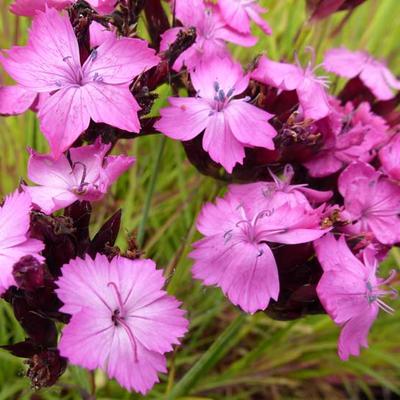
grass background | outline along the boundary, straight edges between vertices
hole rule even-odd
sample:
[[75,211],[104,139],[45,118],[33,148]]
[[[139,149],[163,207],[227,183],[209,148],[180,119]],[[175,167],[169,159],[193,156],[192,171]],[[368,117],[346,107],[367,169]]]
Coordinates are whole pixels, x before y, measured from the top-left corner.
[[[145,398],[152,399],[178,399],[195,400],[218,399],[244,400],[249,399],[381,399],[400,398],[400,344],[399,340],[400,312],[392,317],[381,313],[369,336],[370,347],[359,357],[342,363],[336,355],[336,343],[339,331],[327,316],[313,316],[291,322],[274,321],[261,313],[251,316],[243,315],[225,300],[218,289],[203,287],[190,278],[191,263],[187,256],[192,243],[198,236],[195,229],[195,218],[203,203],[213,198],[224,189],[223,185],[199,174],[187,161],[180,143],[154,135],[120,143],[118,150],[138,157],[136,165],[117,182],[104,201],[95,206],[94,229],[119,207],[123,208],[123,226],[117,243],[125,249],[128,235],[139,231],[145,255],[156,260],[168,279],[168,291],[182,301],[190,319],[190,331],[181,347],[168,357],[169,371]],[[396,23],[400,10],[400,0],[368,0],[349,16],[344,11],[317,23],[306,22],[305,0],[264,0],[262,4],[270,9],[266,17],[275,32],[270,38],[255,29],[261,40],[254,49],[233,48],[234,55],[245,63],[261,52],[267,52],[271,58],[292,60],[296,50],[302,60],[306,60],[305,45],[315,47],[319,63],[328,48],[344,45],[352,49],[366,49],[375,56],[385,58],[395,73],[400,74],[400,24]],[[20,178],[26,177],[27,145],[46,152],[47,146],[38,128],[36,116],[29,112],[20,117],[0,118],[0,196],[15,189]],[[30,390],[23,361],[0,350],[0,400],[15,399],[86,399],[91,390],[91,374],[77,367],[70,367],[57,386],[35,394]],[[25,43],[29,19],[17,18],[8,12],[8,0],[1,0],[0,42],[1,48]],[[6,303],[0,301],[0,344],[8,344],[23,339],[24,335]],[[127,393],[98,370],[94,375],[97,399],[136,399],[142,396]],[[389,268],[399,265],[400,257],[396,251],[385,263]],[[165,104],[169,88],[161,87],[157,108]],[[151,204],[147,219],[142,217],[145,203]],[[344,18],[348,18],[342,28],[334,35]],[[398,299],[390,304],[397,308],[400,304]],[[3,74],[3,83],[11,83]]]

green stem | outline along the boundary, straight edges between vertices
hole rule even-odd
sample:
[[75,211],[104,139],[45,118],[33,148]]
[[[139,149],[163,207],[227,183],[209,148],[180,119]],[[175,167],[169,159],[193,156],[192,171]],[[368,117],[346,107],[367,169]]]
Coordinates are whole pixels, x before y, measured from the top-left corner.
[[246,314],[243,313],[238,316],[214,342],[210,347],[193,366],[173,388],[171,392],[167,396],[167,400],[173,400],[178,397],[186,395],[193,389],[195,384],[201,377],[206,375],[209,370],[237,343],[241,329],[246,321]]
[[164,135],[161,139],[155,161],[153,170],[151,176],[148,190],[144,205],[142,218],[138,229],[137,242],[140,249],[143,246],[145,231],[152,199],[154,192],[157,179],[159,171],[160,164],[166,141],[166,137]]

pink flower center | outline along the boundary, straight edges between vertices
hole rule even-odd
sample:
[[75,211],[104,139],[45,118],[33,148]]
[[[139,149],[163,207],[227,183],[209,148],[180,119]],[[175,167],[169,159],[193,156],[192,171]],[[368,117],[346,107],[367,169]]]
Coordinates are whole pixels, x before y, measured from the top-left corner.
[[125,303],[122,300],[121,294],[117,286],[114,282],[110,282],[106,285],[112,288],[114,294],[117,301],[118,307],[112,312],[111,319],[115,327],[119,327],[123,328],[127,335],[131,345],[134,356],[134,362],[136,363],[138,362],[137,345],[136,340],[133,333],[131,328],[126,321],[126,317],[124,307]]
[[225,94],[225,92],[220,86],[218,82],[216,82],[218,81],[214,82],[214,89],[215,93],[214,98],[213,108],[218,112],[222,111],[228,104],[230,101],[234,92],[234,88],[229,89]]

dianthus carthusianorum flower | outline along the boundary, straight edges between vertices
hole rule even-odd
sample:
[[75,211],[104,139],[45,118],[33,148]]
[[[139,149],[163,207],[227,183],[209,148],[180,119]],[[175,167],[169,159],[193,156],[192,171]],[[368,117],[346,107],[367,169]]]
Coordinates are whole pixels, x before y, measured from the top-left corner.
[[117,256],[111,262],[104,255],[97,255],[94,260],[88,256],[84,259],[76,258],[62,268],[62,275],[57,282],[57,294],[64,304],[61,310],[72,315],[71,321],[63,330],[59,348],[61,355],[67,357],[71,363],[90,369],[102,368],[111,378],[116,379],[124,388],[145,394],[158,380],[157,372],[166,372],[166,361],[164,353],[173,350],[173,345],[180,343],[179,338],[187,332],[188,321],[183,317],[184,311],[178,308],[180,304],[174,297],[168,295],[162,288],[165,282],[161,271],[156,269],[155,263],[151,260],[132,260]]
[[99,140],[96,144],[75,148],[70,148],[68,157],[62,154],[57,160],[48,155],[39,154],[31,149],[28,167],[28,178],[39,186],[25,186],[25,190],[31,194],[33,204],[37,205],[42,211],[48,214],[68,206],[77,200],[98,201],[103,197],[112,183],[135,162],[135,158],[127,156],[106,156],[111,146],[103,144]]
[[244,191],[235,195],[230,193],[224,198],[218,198],[215,205],[210,203],[206,204],[199,215],[197,225],[198,229],[205,237],[194,244],[194,249],[190,255],[195,261],[193,268],[194,277],[203,281],[204,285],[218,285],[233,304],[238,305],[246,312],[252,313],[266,308],[271,298],[277,300],[279,293],[279,281],[277,265],[271,247],[271,243],[294,244],[310,242],[320,237],[327,231],[320,229],[321,209],[312,209],[305,197],[299,192],[297,201],[294,193],[287,193],[287,201],[283,201],[284,192],[276,190],[277,195],[271,192],[264,193],[261,184],[256,194],[257,187],[251,187],[251,194],[246,198]]
[[129,38],[117,38],[112,35],[96,49],[92,51],[85,63],[81,65],[78,43],[72,26],[67,16],[61,16],[55,9],[48,9],[44,12],[39,12],[33,21],[27,47],[14,47],[1,59],[5,69],[18,84],[34,92],[51,94],[41,107],[38,114],[42,130],[49,142],[53,155],[57,157],[70,146],[89,125],[91,119],[97,122],[102,122],[128,131],[139,132],[140,126],[137,112],[140,108],[129,89],[129,85],[135,77],[147,69],[157,64],[159,59],[153,50],[149,49],[145,41]]
[[367,347],[367,337],[371,326],[378,314],[379,308],[392,314],[393,309],[381,300],[382,296],[395,293],[391,290],[382,290],[383,286],[390,282],[392,277],[386,280],[381,279],[376,276],[378,262],[368,248],[363,255],[363,262],[353,255],[347,245],[343,235],[337,241],[333,235],[329,234],[315,242],[315,247],[318,259],[324,271],[323,275],[317,287],[317,293],[325,309],[334,321],[342,327],[338,345],[340,359],[347,360],[350,355],[359,356],[361,347]]
[[214,60],[200,65],[191,73],[191,81],[197,93],[196,97],[174,97],[168,98],[171,106],[160,110],[161,118],[154,126],[163,133],[172,138],[185,141],[192,139],[204,131],[202,145],[213,160],[221,164],[230,173],[237,162],[241,164],[245,155],[244,148],[257,146],[269,149],[274,149],[273,137],[277,134],[275,130],[268,122],[273,116],[249,103],[247,98],[235,98],[247,89],[249,77],[244,75],[240,65],[227,58],[215,58]]

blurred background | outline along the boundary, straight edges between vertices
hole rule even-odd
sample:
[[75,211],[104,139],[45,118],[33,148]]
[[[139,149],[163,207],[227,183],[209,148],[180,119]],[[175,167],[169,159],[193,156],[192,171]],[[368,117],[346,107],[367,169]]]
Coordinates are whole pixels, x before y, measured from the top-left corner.
[[[169,356],[169,374],[160,377],[160,383],[145,397],[149,399],[176,398],[190,400],[223,399],[238,400],[255,399],[400,399],[400,301],[394,301],[390,304],[399,310],[394,316],[381,313],[369,336],[370,348],[362,351],[362,356],[341,362],[335,352],[339,330],[327,316],[312,316],[289,322],[275,321],[260,312],[252,316],[244,316],[225,299],[218,288],[205,288],[191,279],[189,254],[192,242],[198,238],[194,221],[202,205],[224,191],[224,184],[200,175],[187,160],[181,144],[158,136],[150,136],[119,143],[118,151],[138,157],[136,165],[117,182],[105,199],[94,206],[93,231],[119,208],[123,210],[123,224],[117,245],[124,250],[131,235],[138,236],[145,256],[153,258],[168,278],[168,290],[183,302],[192,325],[183,345]],[[315,48],[319,63],[327,49],[343,45],[353,50],[360,49],[367,50],[376,57],[386,59],[394,74],[400,74],[400,0],[368,0],[352,12],[343,11],[317,22],[309,22],[304,0],[263,0],[261,4],[270,10],[265,16],[274,31],[269,38],[254,26],[254,31],[260,39],[257,45],[250,49],[235,47],[232,53],[245,64],[265,51],[271,59],[292,61],[296,51],[302,61],[310,57],[303,51],[307,45]],[[30,388],[23,361],[0,349],[0,400],[17,399],[90,399],[94,381],[97,399],[136,399],[142,396],[127,393],[100,372],[93,374],[71,366],[55,387],[34,393]],[[21,178],[26,178],[27,145],[45,153],[48,147],[40,132],[35,113],[29,112],[19,117],[0,118],[0,196],[4,195],[16,188]],[[9,0],[1,0],[0,37],[1,49],[26,42],[29,18],[17,18],[8,11]],[[0,301],[0,345],[21,341],[24,335],[8,305]],[[399,268],[400,252],[394,250],[383,268]],[[170,90],[166,86],[161,88],[153,115],[165,103]],[[342,82],[334,79],[331,86],[337,91]],[[2,70],[1,83],[12,83]],[[206,358],[191,368],[207,350]],[[146,28],[143,20],[141,30]]]

